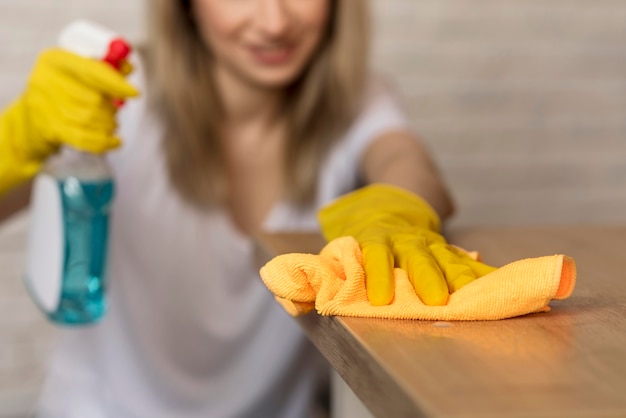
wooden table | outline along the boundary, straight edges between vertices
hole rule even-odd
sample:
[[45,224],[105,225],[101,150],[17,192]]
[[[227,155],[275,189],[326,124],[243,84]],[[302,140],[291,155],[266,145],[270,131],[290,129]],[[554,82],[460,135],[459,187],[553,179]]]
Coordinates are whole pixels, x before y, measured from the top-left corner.
[[[335,369],[375,416],[383,417],[626,417],[626,274],[624,268],[626,257],[626,227],[567,227],[459,229],[448,234],[449,241],[469,249],[479,250],[487,263],[501,265],[523,258],[562,253],[575,257],[579,277],[574,293],[568,300],[551,303],[551,312],[498,321],[474,322],[447,322],[388,320],[320,316],[314,313],[297,319],[309,337]],[[322,243],[319,237],[312,235],[283,234],[258,237],[261,244],[271,254],[291,252],[316,252]]]

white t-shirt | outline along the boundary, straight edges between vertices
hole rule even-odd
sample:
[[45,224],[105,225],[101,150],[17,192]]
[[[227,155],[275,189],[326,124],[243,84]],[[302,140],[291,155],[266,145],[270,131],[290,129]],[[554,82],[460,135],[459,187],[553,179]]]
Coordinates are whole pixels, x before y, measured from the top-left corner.
[[[295,321],[286,314],[260,280],[254,260],[254,243],[236,228],[227,212],[222,210],[202,212],[186,204],[171,187],[161,149],[162,128],[156,116],[148,111],[144,99],[128,101],[119,114],[120,135],[125,141],[122,149],[110,155],[117,186],[110,229],[108,313],[102,322],[92,327],[66,329],[53,359],[40,404],[38,416],[66,418],[106,418],[287,417],[301,418],[308,416],[317,377],[325,371],[325,362],[306,338]],[[325,161],[314,206],[301,211],[285,203],[276,204],[264,224],[268,230],[316,230],[318,226],[315,215],[318,208],[344,193],[359,187],[358,161],[369,143],[385,131],[408,128],[408,121],[383,83],[372,82],[361,114]],[[132,81],[141,88],[140,76],[136,75]]]

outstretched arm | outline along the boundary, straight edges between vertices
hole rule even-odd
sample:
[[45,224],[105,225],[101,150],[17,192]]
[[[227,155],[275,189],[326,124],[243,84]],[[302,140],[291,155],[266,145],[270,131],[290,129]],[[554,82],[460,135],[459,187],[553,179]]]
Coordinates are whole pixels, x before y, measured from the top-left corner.
[[452,214],[452,203],[440,176],[422,144],[408,133],[398,131],[381,136],[366,150],[362,167],[362,173],[368,185],[339,198],[319,210],[318,216],[324,237],[329,241],[344,236],[353,236],[361,248],[368,298],[372,305],[385,305],[393,302],[395,294],[394,268],[399,267],[406,271],[417,295],[426,305],[445,305],[451,293],[495,269],[477,261],[461,249],[449,245],[441,234],[441,219]]
[[420,196],[430,204],[442,220],[450,216],[454,211],[454,204],[438,170],[437,169],[424,144],[409,131],[394,131],[382,135],[371,144],[364,154],[361,167],[362,173],[367,183],[385,183],[395,185]]

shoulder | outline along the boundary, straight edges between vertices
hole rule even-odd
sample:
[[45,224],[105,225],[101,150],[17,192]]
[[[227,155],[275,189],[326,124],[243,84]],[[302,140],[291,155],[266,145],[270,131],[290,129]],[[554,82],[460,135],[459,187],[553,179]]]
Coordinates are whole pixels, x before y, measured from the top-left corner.
[[348,128],[332,149],[325,160],[320,173],[320,179],[317,202],[318,206],[329,202],[333,199],[358,187],[362,183],[361,172],[361,163],[364,154],[373,143],[391,133],[410,132],[410,122],[401,105],[396,92],[391,82],[378,75],[372,75],[368,81],[359,111]]
[[402,105],[400,95],[396,87],[391,79],[379,74],[372,74],[369,79],[363,95],[362,105],[356,121],[371,117],[380,117],[384,116],[405,119],[405,112]]
[[407,128],[409,125],[409,121],[405,111],[401,103],[398,93],[390,80],[379,75],[372,75],[364,92],[363,99],[361,107],[348,132],[348,136],[364,137],[364,140],[379,136],[387,131]]
[[365,90],[360,108],[341,141],[340,148],[358,157],[371,142],[389,132],[410,130],[410,121],[401,103],[398,93],[390,80],[374,73],[369,79]]

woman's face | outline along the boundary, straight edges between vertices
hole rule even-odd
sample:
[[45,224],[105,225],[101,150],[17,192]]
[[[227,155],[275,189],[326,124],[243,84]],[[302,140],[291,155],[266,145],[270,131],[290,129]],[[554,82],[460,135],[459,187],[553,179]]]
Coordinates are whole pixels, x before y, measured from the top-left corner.
[[304,69],[310,60],[325,33],[329,17],[329,0],[194,0],[193,5],[194,17],[202,36],[214,55],[219,71],[223,71],[253,85],[266,88],[284,87],[295,79]]

